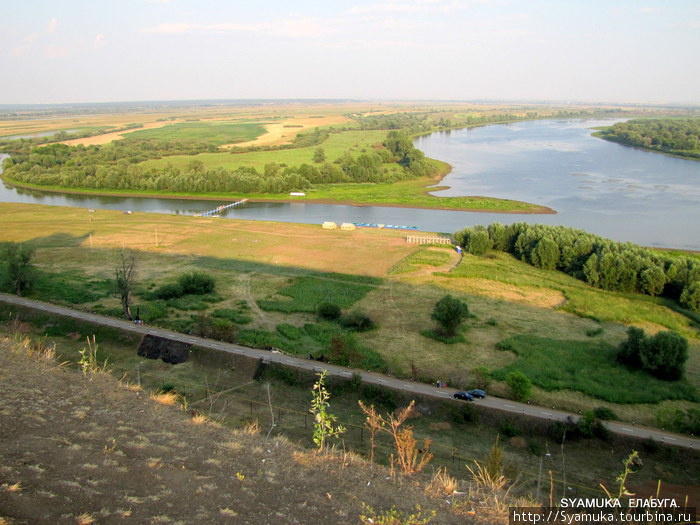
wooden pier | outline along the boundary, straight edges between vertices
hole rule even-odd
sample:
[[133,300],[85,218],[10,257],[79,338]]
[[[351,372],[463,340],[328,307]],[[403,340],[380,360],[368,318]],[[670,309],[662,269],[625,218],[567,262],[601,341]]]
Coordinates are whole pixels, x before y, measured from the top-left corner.
[[214,209],[209,211],[197,214],[194,216],[200,216],[202,217],[215,215],[227,209],[241,205],[245,203],[249,199],[241,199],[241,200],[231,203],[225,205],[221,205]]

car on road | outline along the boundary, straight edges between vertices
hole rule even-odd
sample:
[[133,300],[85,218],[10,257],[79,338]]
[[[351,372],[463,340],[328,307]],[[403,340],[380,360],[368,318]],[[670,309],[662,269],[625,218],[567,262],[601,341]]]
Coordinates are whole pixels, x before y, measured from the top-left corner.
[[472,395],[465,391],[459,391],[455,393],[454,392],[453,398],[468,401],[473,401],[474,397]]
[[471,395],[473,397],[482,399],[486,397],[486,393],[484,390],[478,389],[474,389],[472,390],[468,390],[467,393]]

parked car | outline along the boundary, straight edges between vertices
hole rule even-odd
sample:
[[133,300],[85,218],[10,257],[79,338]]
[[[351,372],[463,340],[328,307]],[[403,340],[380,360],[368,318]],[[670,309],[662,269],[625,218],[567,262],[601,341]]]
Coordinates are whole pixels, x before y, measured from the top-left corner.
[[474,396],[465,391],[458,391],[452,396],[456,399],[458,399],[468,401],[473,401],[474,397]]
[[473,397],[482,399],[486,397],[486,393],[484,390],[478,389],[474,389],[472,390],[468,390],[467,393],[471,395]]

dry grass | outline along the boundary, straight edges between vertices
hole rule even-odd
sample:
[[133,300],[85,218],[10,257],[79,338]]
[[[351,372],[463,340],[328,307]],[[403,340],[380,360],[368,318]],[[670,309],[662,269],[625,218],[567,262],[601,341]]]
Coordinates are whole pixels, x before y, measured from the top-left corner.
[[450,475],[445,467],[440,467],[434,475],[430,483],[426,488],[426,492],[433,497],[438,497],[453,496],[458,490],[458,482],[456,478]]
[[417,484],[388,479],[388,471],[342,450],[331,450],[324,454],[302,450],[280,435],[265,440],[255,424],[234,432],[218,424],[192,425],[192,416],[172,404],[163,404],[137,390],[131,390],[106,374],[91,376],[91,381],[76,380],[79,373],[29,356],[26,348],[17,349],[8,341],[0,342],[0,370],[6,372],[0,385],[3,406],[0,423],[6,435],[0,443],[0,457],[4,458],[0,474],[0,523],[110,523],[128,518],[135,523],[254,523],[341,524],[358,522],[365,503],[376,510],[376,516],[387,515],[393,506],[403,515],[409,515],[420,504],[426,516],[436,512],[436,523],[453,524],[464,523],[439,501],[430,499]]
[[174,406],[178,404],[180,397],[177,393],[170,391],[172,392],[152,392],[149,397],[156,402],[168,406]]

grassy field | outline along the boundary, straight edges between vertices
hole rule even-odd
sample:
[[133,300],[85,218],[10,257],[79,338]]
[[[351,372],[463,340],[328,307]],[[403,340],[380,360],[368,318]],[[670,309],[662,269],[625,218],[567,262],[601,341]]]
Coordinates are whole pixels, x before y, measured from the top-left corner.
[[231,122],[218,122],[195,122],[172,124],[147,130],[139,130],[131,132],[127,135],[127,140],[155,140],[165,142],[184,140],[189,141],[205,142],[218,146],[226,144],[253,140],[265,132],[265,128],[259,123]]
[[[259,171],[263,171],[265,165],[271,163],[282,164],[286,166],[298,166],[304,163],[313,164],[314,151],[318,146],[266,151],[239,152],[236,150],[213,153],[203,153],[196,156],[197,160],[203,162],[206,168],[211,169],[222,167],[231,170],[246,166],[254,167]],[[329,161],[333,162],[347,152],[357,155],[361,153],[371,151],[376,145],[380,145],[386,136],[386,131],[348,131],[331,134],[328,139],[321,144]],[[189,156],[170,156],[162,159],[145,161],[140,165],[146,168],[156,167],[161,168],[168,164],[184,169],[193,158]],[[396,165],[386,164],[387,167]]]
[[[696,389],[700,383],[700,347],[694,322],[659,299],[596,290],[563,274],[538,270],[502,253],[477,258],[466,254],[460,261],[453,249],[408,245],[400,232],[383,230],[327,231],[318,226],[110,212],[16,204],[0,205],[0,218],[5,226],[0,239],[26,243],[37,249],[35,260],[40,271],[35,292],[37,297],[119,316],[120,304],[110,290],[118,248],[132,248],[138,255],[138,286],[133,300],[146,320],[185,331],[195,329],[201,314],[227,323],[242,341],[259,346],[275,346],[299,355],[325,353],[334,333],[346,333],[333,323],[319,323],[314,312],[315,304],[329,298],[348,310],[361,310],[378,325],[373,331],[353,334],[359,346],[377,352],[392,374],[410,376],[430,382],[440,379],[456,386],[473,386],[480,366],[494,373],[489,389],[495,394],[508,395],[498,371],[510,366],[531,367],[528,372],[537,385],[532,401],[576,411],[604,404],[612,407],[623,418],[654,425],[658,414],[677,408],[686,409],[694,405],[671,396],[625,399],[578,384],[571,375],[555,389],[537,374],[546,372],[551,361],[585,364],[588,352],[616,347],[624,338],[627,325],[641,326],[652,333],[660,329],[675,329],[690,338],[691,350],[686,373],[687,383]],[[447,346],[420,334],[435,327],[430,317],[434,304],[447,292],[466,300],[473,315],[464,325],[465,342]],[[148,300],[148,293],[192,269],[213,275],[218,285],[212,297],[186,297],[168,302]],[[546,362],[497,349],[500,342],[515,337],[544,337],[552,340]],[[594,382],[603,384],[610,369],[602,365],[589,372]],[[628,377],[643,389],[643,377]],[[582,348],[569,356],[567,348]]]

